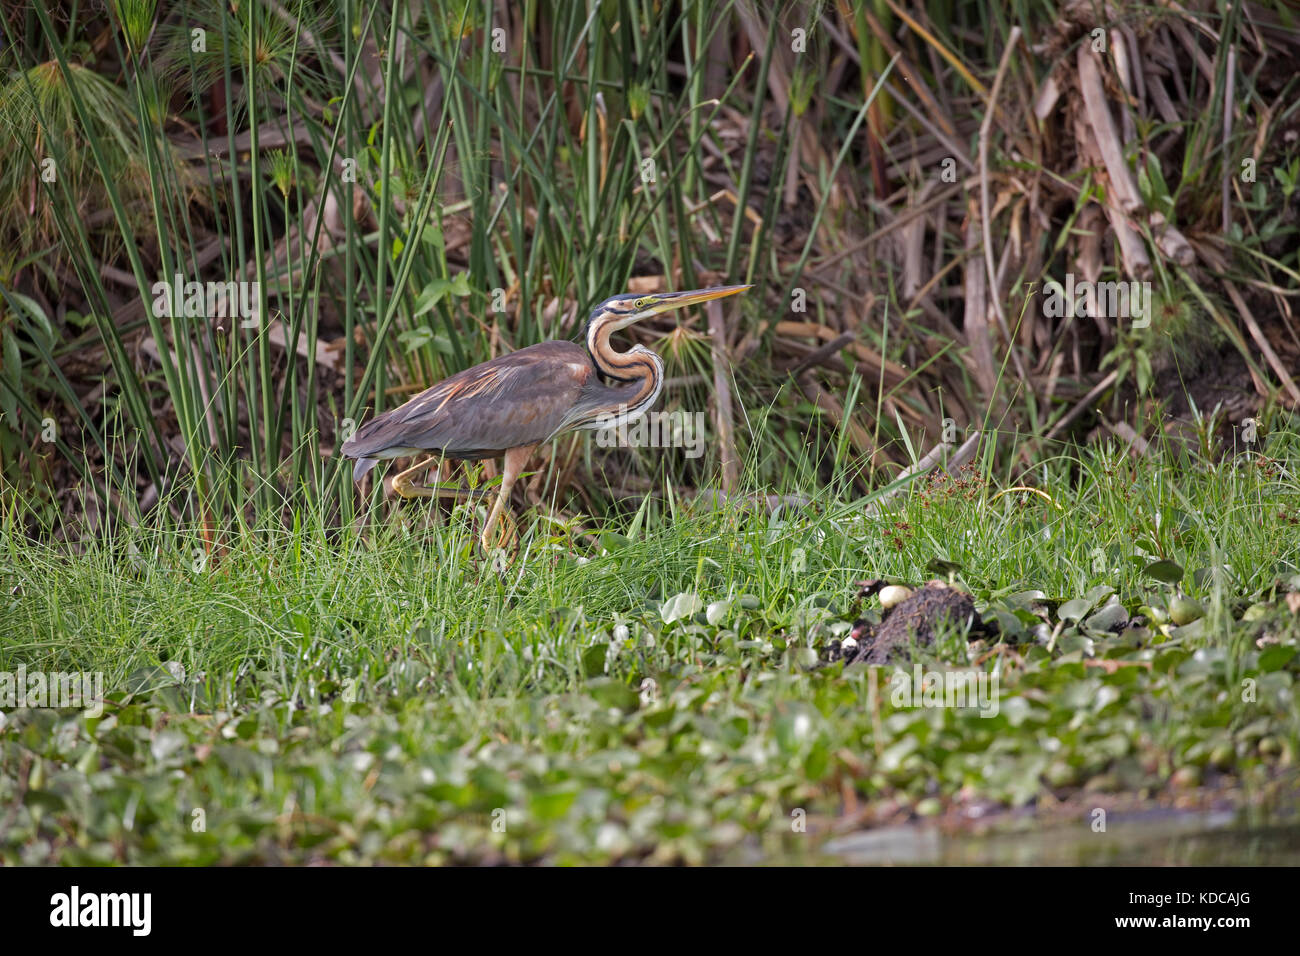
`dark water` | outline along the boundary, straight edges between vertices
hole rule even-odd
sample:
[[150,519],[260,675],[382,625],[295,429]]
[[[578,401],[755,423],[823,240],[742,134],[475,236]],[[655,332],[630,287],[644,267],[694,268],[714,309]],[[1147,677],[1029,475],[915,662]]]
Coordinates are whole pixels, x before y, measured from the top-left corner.
[[1293,813],[1270,820],[1236,811],[1185,811],[1157,809],[1108,815],[1104,832],[1094,832],[1089,822],[1050,824],[1023,820],[996,827],[982,834],[949,834],[930,824],[911,824],[877,828],[834,837],[821,844],[816,860],[801,861],[858,865],[1094,865],[1149,866],[1173,865],[1300,866],[1300,819]]

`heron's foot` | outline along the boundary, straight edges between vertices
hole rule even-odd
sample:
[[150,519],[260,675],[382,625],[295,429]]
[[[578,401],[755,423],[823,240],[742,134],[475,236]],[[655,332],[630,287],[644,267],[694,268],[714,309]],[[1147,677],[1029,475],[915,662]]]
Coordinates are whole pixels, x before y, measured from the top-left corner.
[[417,484],[411,480],[403,473],[394,478],[393,489],[396,494],[405,499],[426,497],[431,498],[452,498],[458,500],[472,500],[490,494],[490,489],[438,484],[431,485]]
[[503,511],[498,520],[489,520],[485,525],[480,538],[480,544],[484,553],[490,557],[503,559],[513,554],[518,548],[519,539],[517,523],[509,513]]
[[440,485],[420,485],[408,486],[405,494],[394,485],[394,490],[404,498],[424,497],[449,498],[468,501],[487,496],[491,491],[487,489],[473,489],[462,486]]
[[422,498],[453,498],[459,500],[471,500],[487,493],[487,489],[482,489],[449,484],[421,484],[416,482],[415,476],[426,473],[430,466],[438,465],[441,459],[435,456],[419,462],[394,476],[392,484],[393,491],[399,496],[405,499]]

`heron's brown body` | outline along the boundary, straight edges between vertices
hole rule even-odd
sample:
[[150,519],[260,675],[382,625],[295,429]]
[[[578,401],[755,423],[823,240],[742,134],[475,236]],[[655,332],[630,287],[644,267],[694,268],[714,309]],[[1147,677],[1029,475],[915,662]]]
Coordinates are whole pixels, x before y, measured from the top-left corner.
[[[353,477],[358,480],[381,459],[435,451],[455,460],[475,460],[501,456],[506,449],[542,443],[568,430],[598,426],[607,409],[626,405],[630,412],[651,396],[650,375],[639,381],[619,382],[605,377],[584,349],[569,341],[551,341],[530,346],[455,374],[420,393],[400,407],[382,415],[363,426],[342,447],[343,456],[358,458]],[[468,434],[462,426],[465,404],[477,398],[474,431]]]
[[[586,327],[585,348],[569,341],[552,341],[530,346],[454,374],[364,425],[342,445],[342,456],[355,459],[354,480],[360,480],[380,460],[427,453],[463,461],[505,456],[502,487],[484,533],[484,542],[528,456],[536,446],[574,429],[611,427],[639,418],[656,402],[663,383],[663,364],[658,355],[638,344],[626,352],[615,351],[609,344],[610,333],[648,315],[743,291],[746,285],[689,292],[615,296],[596,307]],[[404,497],[438,496],[447,490],[414,485],[409,476],[431,462],[425,462],[396,476],[393,488]]]

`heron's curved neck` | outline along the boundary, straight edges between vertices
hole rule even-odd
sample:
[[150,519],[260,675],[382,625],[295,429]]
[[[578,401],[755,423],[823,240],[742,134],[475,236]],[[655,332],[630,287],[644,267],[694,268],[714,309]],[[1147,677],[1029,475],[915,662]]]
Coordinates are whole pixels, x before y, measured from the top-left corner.
[[640,382],[640,388],[625,402],[631,410],[643,410],[655,401],[662,386],[663,367],[658,355],[647,349],[635,348],[627,352],[619,352],[611,347],[609,340],[612,330],[611,323],[597,320],[589,325],[587,333],[587,350],[594,364],[603,375],[618,382],[627,383]]

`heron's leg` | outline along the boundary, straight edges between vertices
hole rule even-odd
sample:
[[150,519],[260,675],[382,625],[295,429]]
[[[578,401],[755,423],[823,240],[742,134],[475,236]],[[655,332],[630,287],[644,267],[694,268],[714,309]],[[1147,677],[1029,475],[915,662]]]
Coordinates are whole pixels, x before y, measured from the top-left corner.
[[436,498],[449,497],[467,500],[485,495],[487,489],[470,489],[458,486],[437,484],[431,485],[416,484],[411,476],[424,470],[439,460],[440,456],[433,456],[396,475],[393,480],[393,491],[405,499],[420,497],[431,497]]
[[[485,552],[490,551],[498,519],[504,517],[507,522],[514,523],[509,514],[509,501],[513,486],[536,445],[528,445],[509,449],[505,452],[500,491],[487,519],[481,538],[481,543]],[[508,533],[501,538],[509,538]]]

